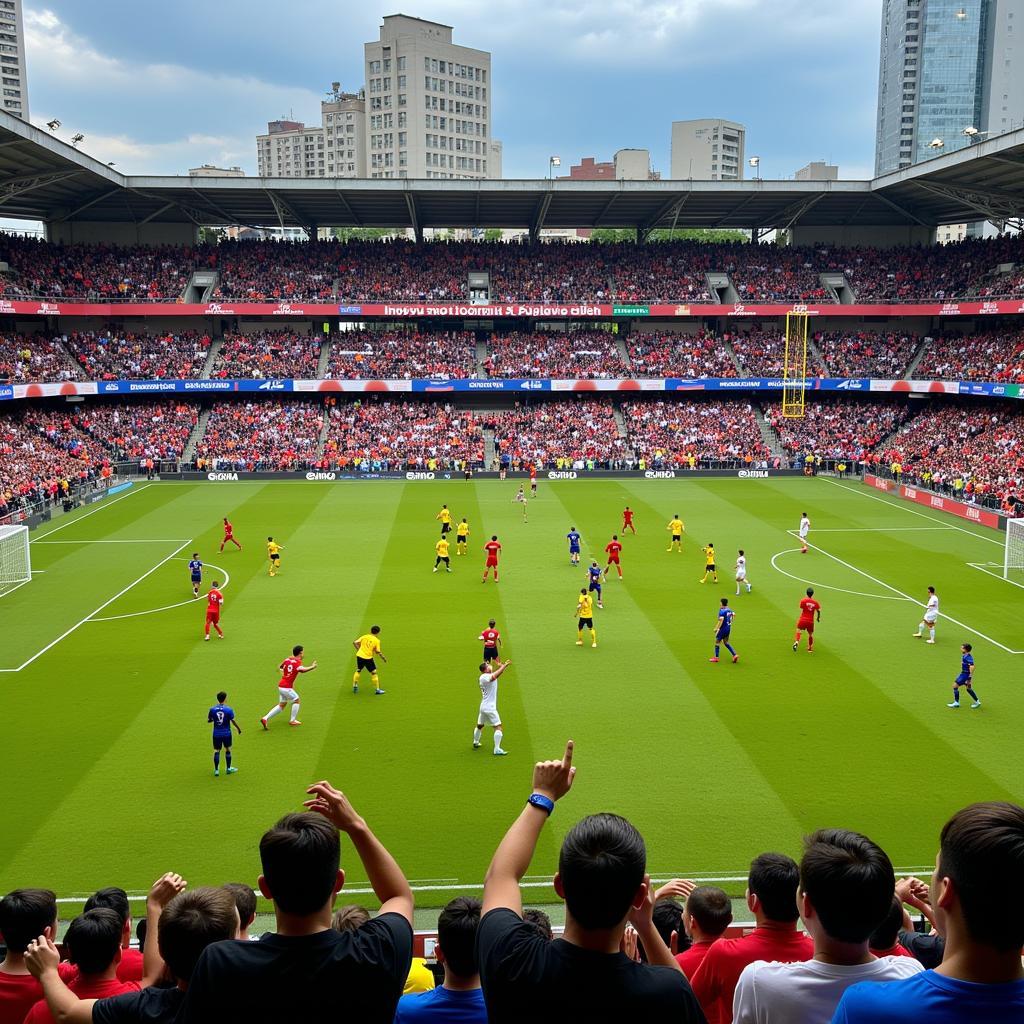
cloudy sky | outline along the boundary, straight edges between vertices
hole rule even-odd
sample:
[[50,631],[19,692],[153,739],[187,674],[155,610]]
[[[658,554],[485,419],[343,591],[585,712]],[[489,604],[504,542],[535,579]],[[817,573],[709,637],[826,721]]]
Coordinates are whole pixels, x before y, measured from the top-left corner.
[[26,0],[30,117],[37,126],[59,117],[63,134],[84,133],[83,151],[128,173],[182,173],[205,161],[256,172],[255,137],[271,119],[290,114],[309,123],[319,123],[319,101],[333,80],[352,91],[362,85],[362,43],[377,38],[381,15],[402,12],[455,26],[455,42],[493,52],[493,132],[504,144],[505,177],[544,177],[549,155],[560,154],[565,166],[587,154],[606,160],[619,147],[650,148],[654,167],[668,174],[671,120],[720,115],[747,124],[747,154],[759,154],[764,178],[787,177],[811,159],[837,162],[845,179],[871,175],[881,0],[846,0],[842,5],[808,0],[449,0],[403,0],[403,5],[353,0],[162,0]]

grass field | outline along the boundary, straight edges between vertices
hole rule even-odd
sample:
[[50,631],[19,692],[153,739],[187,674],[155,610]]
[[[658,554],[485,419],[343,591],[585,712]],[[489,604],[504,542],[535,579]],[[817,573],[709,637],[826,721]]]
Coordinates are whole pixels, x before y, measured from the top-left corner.
[[[33,534],[33,583],[1,598],[4,785],[0,888],[47,884],[66,897],[112,883],[141,891],[163,870],[178,870],[195,884],[257,877],[259,834],[282,813],[300,806],[306,784],[324,776],[343,788],[398,858],[427,905],[480,882],[496,842],[529,793],[531,762],[560,754],[569,736],[577,742],[578,780],[542,837],[531,879],[550,877],[563,829],[585,813],[612,808],[632,818],[647,838],[651,874],[742,878],[753,854],[772,847],[797,854],[803,833],[825,824],[859,828],[884,846],[898,867],[922,869],[933,861],[939,827],[952,810],[978,799],[1024,799],[1019,749],[1024,708],[1022,590],[970,565],[1002,561],[1001,535],[834,480],[543,481],[524,525],[511,481],[305,483],[143,484]],[[598,618],[599,648],[575,646],[575,601],[584,573],[569,566],[564,536],[573,524],[584,534],[584,561],[602,551],[627,503],[635,508],[638,536],[625,537],[624,581],[610,580]],[[477,703],[478,632],[495,617],[513,664],[498,686],[507,758],[470,748]],[[280,716],[264,734],[258,720],[276,701],[277,665],[297,642],[321,668],[301,679],[303,728],[290,730]],[[234,745],[237,776],[213,778],[206,712],[223,686],[245,732]],[[194,549],[226,584],[222,641],[201,642],[205,601],[192,601],[185,562]],[[384,697],[351,692],[352,639],[377,621],[382,627]],[[453,575],[430,573],[441,502],[471,523],[470,556],[453,559]],[[823,611],[815,653],[791,651],[792,629],[806,581],[815,583]],[[981,710],[946,708],[963,640],[974,643]],[[733,635],[741,662],[708,664],[720,596],[738,608]],[[944,614],[934,648],[912,638],[928,584],[936,585]],[[492,532],[504,543],[501,583],[481,585],[482,545]],[[701,586],[701,545],[711,539],[721,553],[721,583]],[[731,569],[737,547],[746,548],[754,592],[735,597]],[[666,522],[678,510],[687,525],[684,555],[667,553]],[[282,574],[268,579],[263,540],[270,532],[285,544]],[[223,515],[230,516],[245,550],[217,552]],[[806,557],[790,532],[806,509],[814,528]],[[349,884],[359,889],[365,875],[347,848]]]

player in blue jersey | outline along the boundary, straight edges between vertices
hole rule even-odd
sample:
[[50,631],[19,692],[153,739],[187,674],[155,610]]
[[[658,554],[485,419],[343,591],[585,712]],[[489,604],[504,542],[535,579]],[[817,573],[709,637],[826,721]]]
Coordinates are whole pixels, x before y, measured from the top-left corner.
[[972,645],[964,642],[961,646],[962,657],[960,674],[956,677],[953,683],[953,701],[948,704],[948,708],[959,708],[959,690],[961,686],[965,687],[973,702],[970,708],[975,709],[981,707],[981,702],[973,687],[973,679],[975,668],[975,663],[972,652]]
[[588,592],[596,592],[597,596],[597,604],[598,608],[603,609],[602,596],[602,570],[596,560],[593,560],[588,568],[589,583]]
[[232,725],[241,736],[241,729],[237,722],[232,708],[226,705],[227,692],[221,691],[216,694],[217,704],[210,708],[208,715],[208,722],[213,724],[213,745],[214,775],[219,777],[220,753],[221,747],[225,749],[226,770],[227,774],[237,773],[238,769],[232,766]]
[[735,611],[728,606],[728,598],[721,598],[721,606],[719,610],[715,628],[715,637],[714,656],[708,660],[712,663],[718,663],[721,645],[725,647],[731,655],[733,663],[738,662],[738,654],[730,644],[731,630]]
[[580,562],[580,550],[581,536],[573,525],[566,537],[569,544],[570,565],[578,566]]
[[200,588],[202,581],[203,562],[199,558],[198,553],[193,553],[192,558],[188,564],[195,599],[200,596]]

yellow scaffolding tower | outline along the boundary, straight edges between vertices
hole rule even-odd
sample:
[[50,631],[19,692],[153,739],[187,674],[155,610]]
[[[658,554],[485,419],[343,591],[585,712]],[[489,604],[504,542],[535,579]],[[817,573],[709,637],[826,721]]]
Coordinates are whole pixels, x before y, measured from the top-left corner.
[[803,418],[805,414],[807,374],[808,313],[787,313],[783,373],[782,413],[784,418]]

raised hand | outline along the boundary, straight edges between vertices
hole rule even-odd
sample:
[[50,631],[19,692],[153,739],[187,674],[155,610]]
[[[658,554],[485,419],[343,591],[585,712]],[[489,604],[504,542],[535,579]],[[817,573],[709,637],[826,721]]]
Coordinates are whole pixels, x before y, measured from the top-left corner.
[[572,786],[576,770],[572,765],[574,745],[573,740],[568,740],[564,756],[561,760],[539,762],[535,765],[533,775],[533,790],[556,801],[566,794]]
[[347,797],[324,779],[308,788],[306,792],[314,798],[304,802],[304,806],[310,810],[321,814],[334,824],[340,831],[348,832],[362,820],[355,811]]

